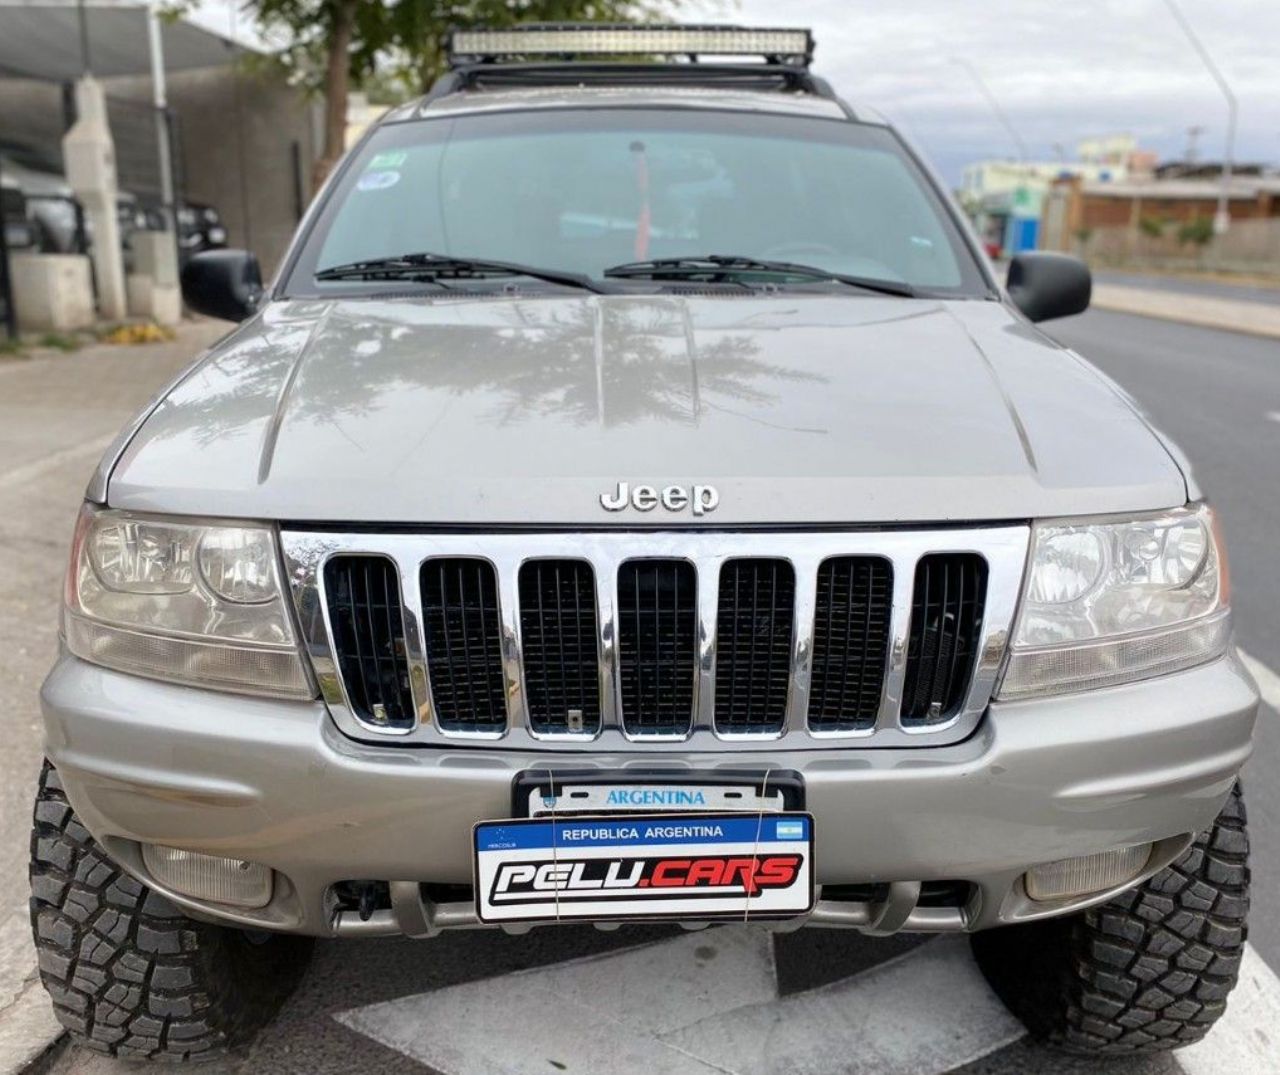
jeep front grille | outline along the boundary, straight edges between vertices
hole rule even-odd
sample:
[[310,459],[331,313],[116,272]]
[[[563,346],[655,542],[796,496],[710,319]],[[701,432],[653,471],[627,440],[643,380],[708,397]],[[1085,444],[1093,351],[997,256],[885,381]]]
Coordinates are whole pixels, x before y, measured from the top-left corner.
[[696,661],[696,575],[691,563],[678,560],[649,560],[624,562],[617,574],[617,612],[621,716],[624,729],[633,736],[685,737],[692,727]]
[[794,570],[788,561],[779,559],[737,559],[726,562],[721,569],[717,619],[715,694],[715,729],[722,733],[778,733],[784,726],[790,681],[795,584]]
[[824,732],[856,731],[873,727],[879,712],[886,670],[893,595],[893,570],[890,562],[880,557],[842,557],[827,560],[819,567],[814,630],[814,661],[808,713],[809,728]]
[[517,749],[676,751],[774,749],[932,745],[958,741],[973,731],[989,701],[1004,654],[1028,545],[1027,526],[989,528],[801,533],[695,531],[465,534],[352,534],[284,531],[281,542],[306,645],[325,700],[340,728],[354,737],[376,741],[391,735],[426,744],[487,740]]
[[590,563],[578,560],[534,560],[521,565],[519,579],[520,622],[524,678],[530,726],[537,732],[595,732],[600,726],[600,689],[595,582]]
[[415,722],[404,633],[400,584],[395,562],[383,556],[336,556],[326,563],[324,577],[335,650],[351,709],[364,721],[376,726],[393,729],[409,729]]
[[452,731],[502,732],[507,722],[506,695],[500,646],[500,620],[494,567],[488,561],[472,558],[441,558],[424,562],[420,571],[426,659],[434,708],[440,727]]
[[939,722],[952,716],[961,704],[972,671],[982,619],[987,580],[985,563],[974,554],[926,555],[916,567],[905,685],[901,712],[903,723],[911,726]]

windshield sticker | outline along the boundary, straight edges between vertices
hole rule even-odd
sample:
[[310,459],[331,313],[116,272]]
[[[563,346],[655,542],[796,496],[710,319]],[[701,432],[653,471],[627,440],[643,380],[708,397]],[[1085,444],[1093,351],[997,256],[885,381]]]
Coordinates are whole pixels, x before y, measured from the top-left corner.
[[399,181],[401,173],[397,171],[385,171],[367,172],[361,176],[355,188],[359,191],[373,191],[386,189],[393,186]]
[[366,171],[389,169],[396,169],[402,166],[407,158],[407,153],[402,151],[391,151],[376,154],[367,166]]

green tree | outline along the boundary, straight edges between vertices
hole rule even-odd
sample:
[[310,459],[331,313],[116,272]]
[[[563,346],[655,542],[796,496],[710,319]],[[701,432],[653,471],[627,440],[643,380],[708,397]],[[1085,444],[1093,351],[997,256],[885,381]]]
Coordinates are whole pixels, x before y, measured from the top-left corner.
[[[317,187],[344,151],[347,104],[351,86],[371,81],[381,99],[388,96],[392,83],[400,83],[407,93],[424,92],[445,67],[444,42],[449,29],[482,26],[506,27],[522,22],[637,22],[673,14],[685,0],[243,0],[242,9],[254,18],[268,41],[282,41],[275,54],[297,83],[321,94],[324,101],[324,144],[312,178]],[[175,16],[197,5],[200,0],[170,0],[166,9]]]
[[413,92],[425,92],[444,70],[446,65],[445,40],[449,29],[481,26],[508,27],[523,22],[641,22],[671,14],[684,0],[463,0],[451,3],[434,0],[402,0],[388,8],[388,44],[394,69]]
[[1138,222],[1139,230],[1145,235],[1152,238],[1160,238],[1164,233],[1165,225],[1165,221],[1159,218],[1150,216],[1142,216]]
[[1191,244],[1203,249],[1214,237],[1213,221],[1209,218],[1197,216],[1181,225],[1178,231],[1178,242],[1184,245]]

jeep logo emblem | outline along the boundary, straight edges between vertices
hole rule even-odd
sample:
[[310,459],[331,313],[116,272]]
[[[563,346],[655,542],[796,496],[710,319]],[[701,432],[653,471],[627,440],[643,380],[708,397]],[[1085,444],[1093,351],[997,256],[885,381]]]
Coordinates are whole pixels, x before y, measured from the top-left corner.
[[690,507],[694,516],[700,516],[715,510],[720,499],[717,489],[709,485],[694,485],[691,489],[677,485],[671,485],[659,490],[649,485],[637,485],[632,488],[628,482],[618,482],[615,492],[601,494],[598,501],[605,510],[613,512],[622,511],[629,505],[638,511],[647,512],[660,505],[668,511],[678,512]]

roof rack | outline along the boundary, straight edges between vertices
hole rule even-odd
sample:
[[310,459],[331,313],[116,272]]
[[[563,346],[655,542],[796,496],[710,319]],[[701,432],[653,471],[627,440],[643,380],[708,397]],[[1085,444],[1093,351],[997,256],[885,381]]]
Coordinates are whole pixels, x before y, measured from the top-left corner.
[[834,91],[825,80],[800,67],[768,63],[731,64],[687,63],[679,64],[583,63],[568,63],[472,64],[446,72],[431,89],[424,103],[469,89],[497,89],[563,86],[673,86],[764,91],[795,91],[835,100]]
[[809,29],[759,28],[732,26],[663,24],[537,23],[506,29],[452,30],[445,41],[450,66],[455,69],[509,60],[552,59],[559,61],[598,60],[605,57],[629,57],[646,56],[683,57],[695,63],[703,56],[760,57],[769,66],[807,69],[812,60],[815,42]]

